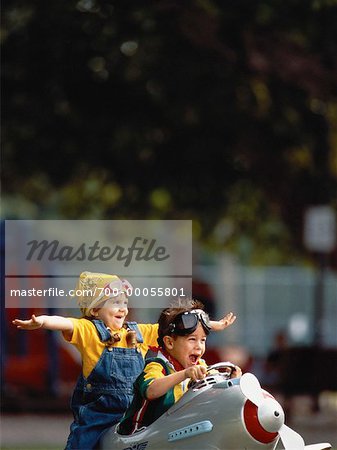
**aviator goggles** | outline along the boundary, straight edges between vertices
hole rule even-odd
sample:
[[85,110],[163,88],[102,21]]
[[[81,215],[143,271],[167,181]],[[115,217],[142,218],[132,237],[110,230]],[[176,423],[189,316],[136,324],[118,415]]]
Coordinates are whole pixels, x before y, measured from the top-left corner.
[[181,336],[189,335],[195,331],[197,327],[199,322],[200,322],[204,329],[207,335],[210,333],[211,327],[210,320],[208,314],[204,311],[200,309],[195,309],[197,310],[186,311],[177,315],[173,322],[169,324],[169,329],[170,333]]
[[124,279],[120,280],[115,280],[111,282],[106,284],[103,288],[96,288],[99,295],[96,297],[94,297],[90,304],[85,308],[88,313],[92,308],[98,307],[102,307],[107,300],[112,299],[117,297],[124,292],[127,297],[132,296],[133,287],[127,280]]
[[123,279],[121,280],[116,280],[109,283],[104,286],[101,293],[101,298],[104,296],[111,297],[115,297],[119,296],[123,291],[128,297],[132,295],[133,287],[127,280]]

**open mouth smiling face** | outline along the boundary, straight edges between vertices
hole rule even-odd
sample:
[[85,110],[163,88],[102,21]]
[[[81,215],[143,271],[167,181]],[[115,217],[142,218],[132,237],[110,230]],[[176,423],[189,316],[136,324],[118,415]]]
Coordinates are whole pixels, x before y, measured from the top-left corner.
[[118,297],[112,298],[106,301],[102,307],[98,309],[98,318],[102,320],[107,326],[114,330],[119,330],[123,325],[126,317],[128,313],[128,300],[124,293],[121,293]]
[[187,368],[197,364],[199,360],[203,355],[205,351],[205,346],[207,337],[203,328],[200,323],[196,330],[192,333],[186,336],[175,336],[173,343],[173,347],[170,351],[170,354],[185,368]]

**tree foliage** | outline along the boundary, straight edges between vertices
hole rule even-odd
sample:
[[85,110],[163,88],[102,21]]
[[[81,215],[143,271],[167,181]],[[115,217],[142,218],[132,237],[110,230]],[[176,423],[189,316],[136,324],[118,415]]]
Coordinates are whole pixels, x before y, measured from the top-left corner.
[[337,169],[337,2],[333,0],[264,0],[239,0],[232,2],[217,0],[160,0],[154,1],[118,0],[62,0],[47,2],[40,0],[6,0],[3,5],[2,43],[3,49],[3,184],[8,204],[8,214],[44,218],[193,218],[201,238],[238,251],[243,238],[257,249],[279,249],[274,262],[287,258],[301,248],[303,210],[310,204],[328,203],[336,207]]

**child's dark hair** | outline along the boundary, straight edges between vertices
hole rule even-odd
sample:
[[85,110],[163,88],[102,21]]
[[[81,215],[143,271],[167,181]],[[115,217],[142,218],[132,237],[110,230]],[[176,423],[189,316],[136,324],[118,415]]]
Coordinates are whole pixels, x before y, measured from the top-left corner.
[[161,313],[158,320],[159,327],[158,328],[158,338],[157,340],[160,347],[164,347],[163,337],[171,334],[169,325],[173,322],[177,315],[184,312],[189,311],[196,309],[204,310],[204,305],[200,301],[189,298],[179,298],[169,307],[164,309]]

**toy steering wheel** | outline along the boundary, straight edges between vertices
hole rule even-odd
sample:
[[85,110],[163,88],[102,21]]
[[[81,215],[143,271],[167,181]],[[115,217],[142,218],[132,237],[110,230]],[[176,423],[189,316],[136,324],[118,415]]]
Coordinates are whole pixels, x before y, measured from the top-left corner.
[[220,362],[207,367],[207,375],[205,376],[209,375],[212,370],[216,370],[217,371],[227,379],[229,379],[237,367],[232,363],[228,361],[225,362]]
[[[226,361],[228,362],[220,362],[207,367],[206,378],[207,380],[207,376],[212,375],[211,371],[216,371],[223,376],[226,380],[230,379],[233,372],[235,371],[236,367],[233,363]],[[192,388],[199,383],[201,383],[205,380],[190,380],[187,387]]]

